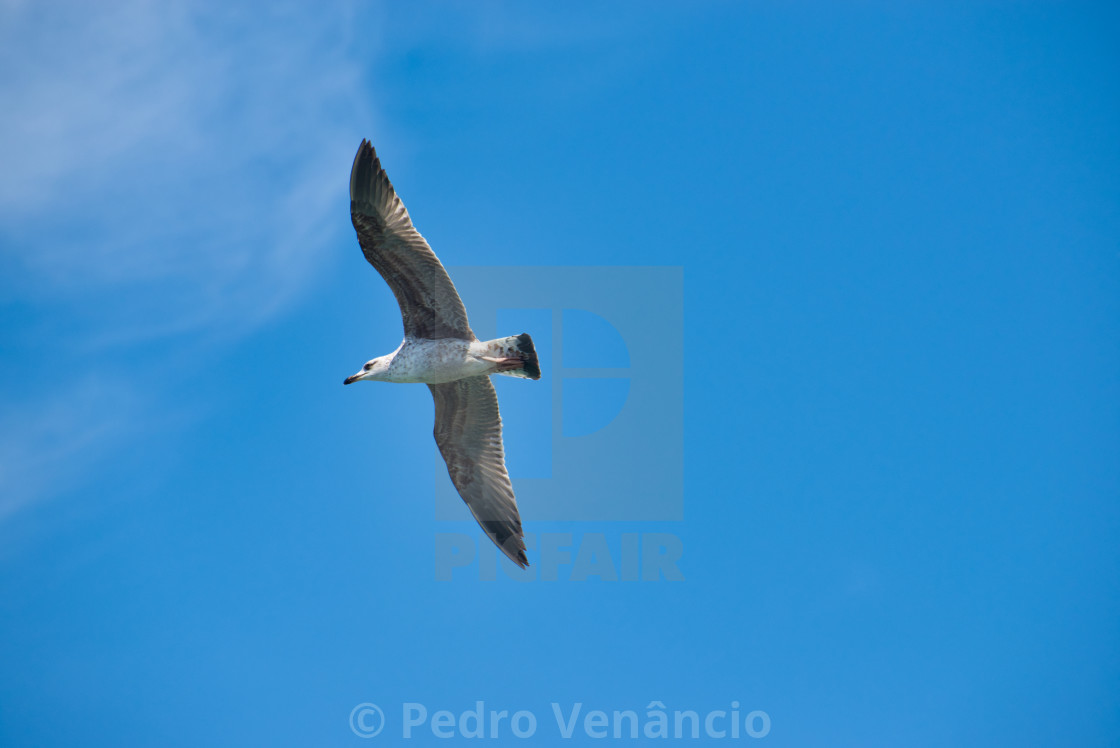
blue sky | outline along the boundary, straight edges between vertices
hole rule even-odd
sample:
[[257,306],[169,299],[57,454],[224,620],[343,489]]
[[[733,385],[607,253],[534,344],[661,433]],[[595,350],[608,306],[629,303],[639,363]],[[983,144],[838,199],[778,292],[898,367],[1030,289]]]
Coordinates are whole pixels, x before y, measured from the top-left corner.
[[[771,746],[1114,745],[1120,740],[1120,14],[1109,3],[0,3],[0,745],[375,745],[400,743],[405,703],[460,714],[483,702],[538,719],[537,743],[560,742],[551,709],[764,711],[771,722],[765,738],[711,739]],[[427,388],[376,384],[342,387],[362,362],[396,347],[401,323],[387,286],[361,258],[347,215],[347,176],[359,140],[373,141],[422,233],[448,266],[529,268],[527,287],[558,296],[549,313],[522,300],[496,306],[502,334],[532,331],[547,377],[497,383],[506,415],[506,447],[527,530],[537,546],[527,580],[497,568],[445,493],[432,439]],[[642,364],[653,312],[580,317],[583,291],[607,286],[599,267],[679,267],[679,295],[624,280],[613,285],[625,308],[655,310],[670,322],[664,367]],[[682,580],[573,579],[574,555],[600,542],[621,560],[632,538],[669,540]],[[367,701],[386,714],[383,735],[356,736],[351,711]],[[464,536],[471,562],[440,579],[441,542]],[[581,480],[569,515],[532,482]],[[574,284],[540,267],[580,268],[597,282]],[[562,445],[590,445],[587,462],[572,468]],[[425,723],[406,744],[446,743]],[[542,547],[571,537],[571,559]],[[638,394],[662,387],[661,413]]]

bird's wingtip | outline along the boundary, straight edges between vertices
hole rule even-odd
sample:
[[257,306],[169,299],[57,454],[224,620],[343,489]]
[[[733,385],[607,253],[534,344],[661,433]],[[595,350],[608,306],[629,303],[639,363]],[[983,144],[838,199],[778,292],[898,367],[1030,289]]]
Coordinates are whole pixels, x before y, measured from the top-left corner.
[[351,174],[350,191],[351,201],[362,199],[372,188],[372,180],[377,171],[379,166],[376,152],[371,143],[368,139],[363,138],[354,158]]

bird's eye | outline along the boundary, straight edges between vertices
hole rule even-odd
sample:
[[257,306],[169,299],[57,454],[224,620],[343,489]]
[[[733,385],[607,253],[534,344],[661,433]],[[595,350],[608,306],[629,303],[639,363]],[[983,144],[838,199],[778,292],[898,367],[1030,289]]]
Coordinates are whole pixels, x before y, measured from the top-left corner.
[[369,370],[373,367],[373,362],[368,363],[364,365],[364,370],[368,371]]

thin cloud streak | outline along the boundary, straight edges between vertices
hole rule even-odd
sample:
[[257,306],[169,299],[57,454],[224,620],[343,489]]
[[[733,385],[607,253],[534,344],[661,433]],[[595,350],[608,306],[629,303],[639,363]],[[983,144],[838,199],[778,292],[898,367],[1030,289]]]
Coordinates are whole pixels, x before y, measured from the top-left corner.
[[[344,200],[343,183],[323,177],[345,169],[356,125],[365,115],[353,92],[360,90],[361,66],[341,43],[346,14],[299,7],[268,11],[197,10],[193,3],[152,3],[136,0],[97,7],[92,16],[29,6],[4,8],[0,42],[6,74],[0,82],[8,110],[19,115],[0,120],[0,226],[2,250],[22,277],[6,293],[38,303],[108,294],[148,313],[139,316],[159,323],[138,326],[140,337],[211,327],[250,329],[281,308],[312,279],[325,245],[337,235],[327,220],[333,197]],[[120,338],[137,326],[111,317],[98,320],[94,335]]]
[[[27,354],[14,356],[7,375],[17,383],[0,393],[0,525],[17,512],[76,487],[103,462],[114,462],[136,439],[179,427],[178,400],[168,391],[228,345],[290,308],[315,281],[333,243],[346,231],[344,177],[360,132],[369,128],[361,54],[370,54],[368,38],[360,50],[352,45],[352,6],[255,5],[234,9],[215,4],[123,0],[90,6],[0,3],[0,96],[9,115],[0,119],[0,302],[26,311],[4,331],[7,342]],[[50,392],[20,386],[42,376],[49,361],[81,358],[82,378],[61,380]]]
[[135,391],[111,380],[92,379],[60,393],[50,401],[31,407],[7,407],[3,409],[3,427],[0,431],[0,523],[29,503],[50,496],[66,488],[92,467],[100,457],[117,447],[140,423],[137,415],[141,410]]

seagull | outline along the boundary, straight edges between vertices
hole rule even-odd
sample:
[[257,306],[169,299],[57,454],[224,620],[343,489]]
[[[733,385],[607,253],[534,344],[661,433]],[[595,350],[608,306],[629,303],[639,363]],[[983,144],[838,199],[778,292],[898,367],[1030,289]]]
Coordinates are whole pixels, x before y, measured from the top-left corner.
[[528,566],[519,511],[505,463],[501,419],[491,374],[540,380],[539,361],[530,335],[524,334],[480,342],[469,327],[465,307],[443,265],[414,226],[405,207],[392,186],[371,143],[363,139],[353,163],[350,183],[351,217],[363,255],[385,280],[399,303],[405,337],[395,352],[369,360],[360,371],[344,380],[344,384],[365,381],[427,384],[435,402],[434,436],[453,484],[480,526],[503,553],[522,569]]

